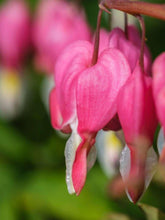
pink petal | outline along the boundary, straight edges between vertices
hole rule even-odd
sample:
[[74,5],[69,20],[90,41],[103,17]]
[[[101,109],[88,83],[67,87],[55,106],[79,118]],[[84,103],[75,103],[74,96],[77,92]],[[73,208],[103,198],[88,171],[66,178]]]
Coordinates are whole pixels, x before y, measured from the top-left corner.
[[94,140],[90,139],[90,136],[89,139],[85,140],[85,139],[81,142],[77,149],[74,162],[73,164],[72,173],[72,179],[74,188],[77,195],[80,193],[85,183],[87,171],[87,157],[94,143]]
[[65,47],[77,40],[91,40],[91,35],[90,30],[86,21],[84,12],[73,4],[69,3],[68,1],[62,0],[58,1],[50,0],[42,0],[38,6],[36,14],[34,21],[33,30],[33,39],[34,45],[37,50],[38,61],[44,61],[43,63],[39,62],[38,65],[39,69],[41,64],[43,69],[44,70],[51,73],[53,72],[55,63],[59,55]]
[[141,70],[140,66],[137,66],[132,74],[130,78],[120,91],[118,98],[118,113],[120,121],[122,126],[126,141],[131,153],[131,161],[129,177],[135,180],[135,184],[131,185],[128,191],[133,201],[136,202],[139,198],[143,192],[145,183],[145,163],[148,149],[152,146],[153,138],[154,140],[154,135],[157,125],[157,120],[154,103],[152,95],[152,79],[144,75]]
[[62,119],[63,121],[62,117],[59,107],[57,100],[56,94],[56,90],[55,88],[53,89],[52,90],[50,94],[49,100],[50,106],[50,107],[51,123],[53,127],[53,128],[61,130],[59,129],[61,129]]
[[74,126],[72,134],[66,144],[65,152],[66,170],[66,180],[69,193],[75,193],[78,195],[82,189],[85,183],[87,171],[89,171],[92,167],[93,166],[96,159],[96,151],[94,145],[93,147],[94,141],[93,137],[89,136],[87,140],[82,140],[78,134],[77,133]]
[[71,129],[69,125],[64,126],[62,127],[63,118],[60,111],[59,105],[57,101],[56,93],[56,89],[55,88],[50,92],[49,101],[51,120],[52,127],[55,129],[60,130],[64,133],[71,133]]
[[[139,34],[137,29],[133,26],[128,26],[128,40],[127,37],[125,35],[124,31],[118,28],[113,29],[110,34],[109,43],[109,47],[112,48],[116,48],[123,52],[123,53],[126,57],[127,58],[131,68],[131,71],[133,71],[139,59],[140,54],[141,42],[141,38]],[[146,45],[145,44],[144,62],[144,66],[146,74],[149,75],[151,74],[151,56],[149,51]]]
[[126,59],[118,50],[114,49],[106,49],[100,56],[96,65],[89,68],[83,71],[79,77],[76,90],[77,107],[78,123],[78,128],[79,134],[86,136],[86,133],[96,132],[104,127],[115,114],[117,109],[116,99],[121,87],[122,87],[130,75],[130,69]]
[[165,52],[161,54],[155,59],[155,60],[153,64],[152,70],[153,74],[153,91],[156,104],[157,109],[160,107],[157,104],[157,96],[161,89],[165,87]]
[[20,68],[21,65],[23,61],[23,59],[27,53],[28,52],[31,39],[30,38],[30,17],[27,5],[22,1],[12,0],[14,1],[6,1],[2,7],[1,9],[0,30],[0,46],[1,62],[6,66],[10,68]]
[[136,142],[135,140],[138,136],[145,137],[149,141],[149,145],[151,145],[153,140],[154,133],[157,125],[157,120],[156,116],[154,103],[152,95],[152,79],[149,77],[143,75],[140,69],[141,68],[137,66],[129,79],[122,89],[118,97],[118,113],[121,124],[125,135],[126,141],[128,143],[134,144]]
[[74,121],[74,120],[76,116],[76,104],[75,91],[75,87],[77,83],[77,78],[82,71],[86,69],[90,65],[92,54],[93,49],[92,45],[88,42],[84,41],[77,41],[66,48],[59,58],[55,69],[55,76],[56,92],[57,102],[58,102],[63,121],[61,125],[62,127],[67,125]]

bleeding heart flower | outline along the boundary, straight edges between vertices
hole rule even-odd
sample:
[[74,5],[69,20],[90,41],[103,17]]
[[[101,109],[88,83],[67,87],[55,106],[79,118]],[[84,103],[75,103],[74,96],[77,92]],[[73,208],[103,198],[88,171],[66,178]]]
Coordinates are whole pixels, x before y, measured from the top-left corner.
[[[124,179],[128,179],[131,183],[130,185],[128,181],[127,187],[128,193],[134,203],[139,199],[143,192],[146,186],[145,181],[148,175],[147,171],[146,162],[147,155],[149,150],[152,145],[155,131],[157,124],[157,120],[154,103],[152,95],[152,80],[149,76],[144,75],[139,65],[137,65],[134,71],[131,76],[127,82],[123,87],[120,92],[118,98],[118,113],[125,137],[126,143],[129,149],[130,153],[130,169],[127,169],[127,175]],[[128,164],[128,160],[125,160],[125,164]],[[127,165],[122,164],[123,167]]]
[[2,7],[0,11],[0,49],[1,65],[14,69],[19,69],[22,64],[23,59],[27,53],[29,49],[30,37],[30,18],[29,14],[28,9],[24,1],[16,0],[12,0],[14,1],[7,1]]
[[95,157],[93,145],[94,145],[97,132],[105,126],[115,114],[117,110],[117,106],[116,99],[121,87],[123,86],[130,75],[130,68],[127,61],[124,56],[119,50],[111,49],[104,50],[100,55],[96,64],[92,66],[93,45],[91,43],[84,41],[78,41],[67,47],[58,59],[55,70],[55,80],[56,88],[51,91],[50,98],[50,107],[51,121],[54,128],[68,132],[72,130],[72,134],[66,145],[65,156],[66,157],[67,175],[66,179],[69,192],[79,194],[83,187],[85,182],[87,170],[93,165]]
[[[125,35],[124,31],[118,28],[113,29],[110,33],[109,43],[109,47],[112,48],[116,48],[120,50],[126,57],[130,65],[132,71],[134,70],[137,63],[139,59],[140,54],[141,42],[141,38],[138,31],[135,27],[136,26],[128,26],[128,36]],[[148,48],[145,44],[144,55],[144,68],[145,72],[147,75],[151,75],[151,64],[152,62],[150,53]]]
[[[162,126],[158,139],[158,145],[159,153],[161,153],[163,149],[164,142],[165,128],[165,113],[164,115],[165,109],[165,52],[164,52],[157,57],[153,64],[153,70],[152,68],[153,74],[153,91],[155,102],[158,118]],[[165,158],[164,159],[165,161]]]
[[63,49],[69,44],[77,40],[91,40],[91,35],[90,30],[86,21],[85,16],[82,10],[78,9],[75,5],[64,0],[42,0],[38,7],[35,18],[34,22],[33,31],[33,39],[34,45],[37,51],[36,62],[38,68],[42,71],[46,71],[46,73],[54,73],[54,68],[55,62],[57,58]]

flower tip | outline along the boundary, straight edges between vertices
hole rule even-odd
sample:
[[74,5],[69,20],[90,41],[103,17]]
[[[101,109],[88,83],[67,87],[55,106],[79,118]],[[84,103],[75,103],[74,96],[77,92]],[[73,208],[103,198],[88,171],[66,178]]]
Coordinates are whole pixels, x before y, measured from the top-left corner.
[[141,196],[143,192],[144,191],[139,190],[141,191],[137,190],[132,189],[128,190],[128,194],[129,200],[135,204],[137,203]]
[[130,183],[128,183],[127,190],[128,197],[132,203],[133,202],[135,204],[136,204],[142,195],[144,191],[145,187],[145,180],[142,178],[138,179],[138,181],[136,178],[130,182],[129,180]]

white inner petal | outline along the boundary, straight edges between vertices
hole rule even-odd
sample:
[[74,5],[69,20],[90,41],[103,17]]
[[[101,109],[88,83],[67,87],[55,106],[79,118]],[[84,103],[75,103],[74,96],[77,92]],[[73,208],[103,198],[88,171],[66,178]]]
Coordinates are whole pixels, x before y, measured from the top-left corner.
[[126,180],[129,174],[130,170],[130,151],[127,145],[125,145],[124,149],[122,151],[120,159],[120,172],[123,179],[124,180]]
[[65,156],[66,168],[66,180],[68,191],[71,194],[75,193],[75,191],[72,180],[72,170],[73,164],[75,159],[76,151],[81,141],[81,139],[79,135],[74,131],[73,131],[70,137],[66,143],[65,152],[64,151]]
[[87,160],[87,171],[89,171],[93,166],[96,160],[97,155],[97,151],[95,146],[92,146],[92,147],[88,155]]
[[161,128],[158,135],[157,144],[158,149],[159,153],[160,155],[163,149],[165,139],[164,136],[163,128],[161,126]]
[[118,166],[117,166],[122,148],[123,144],[122,143],[116,135],[116,132],[112,131],[104,131],[102,130],[98,132],[96,139],[96,146],[98,153],[98,159],[101,166],[106,175],[106,176],[110,178],[116,174]]
[[[147,189],[150,183],[155,172],[155,169],[158,162],[158,159],[157,155],[154,150],[153,147],[150,147],[147,154],[146,165],[145,169],[146,169],[145,186],[145,190]],[[124,181],[126,180],[129,174],[130,170],[130,163],[131,159],[130,158],[130,151],[127,145],[126,144],[121,154],[120,163],[120,172],[122,177]],[[127,190],[126,188],[126,192],[129,199],[132,203],[132,200],[129,195]]]
[[146,173],[145,184],[145,188],[147,189],[150,183],[155,172],[156,165],[158,164],[158,157],[153,148],[152,146],[148,151],[147,155],[146,166]]

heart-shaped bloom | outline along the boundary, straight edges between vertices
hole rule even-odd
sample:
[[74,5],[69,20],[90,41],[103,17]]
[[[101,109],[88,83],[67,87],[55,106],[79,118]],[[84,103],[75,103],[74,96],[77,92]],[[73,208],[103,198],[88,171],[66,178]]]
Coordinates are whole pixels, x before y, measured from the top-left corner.
[[[133,202],[137,202],[143,192],[145,187],[145,180],[148,176],[146,164],[146,161],[149,148],[152,146],[154,135],[157,124],[157,120],[153,98],[152,93],[152,79],[144,74],[139,65],[137,65],[134,71],[129,79],[123,87],[120,92],[118,98],[118,113],[125,137],[126,143],[129,149],[130,157],[130,169],[127,169],[127,175],[128,175],[125,179],[128,177],[131,182],[133,183],[127,186],[128,193],[131,198]],[[124,163],[128,163],[127,158]]]
[[39,5],[36,14],[34,22],[33,31],[33,40],[37,53],[36,57],[36,61],[37,67],[43,71],[43,69],[47,73],[54,73],[54,68],[55,62],[61,51],[69,44],[77,40],[91,40],[91,35],[90,30],[86,21],[85,16],[82,10],[78,9],[75,5],[64,0],[42,0]]
[[120,51],[116,49],[108,49],[103,51],[100,55],[96,64],[92,66],[93,45],[86,41],[77,41],[66,48],[58,59],[55,70],[55,82],[56,88],[53,89],[50,95],[50,107],[51,121],[54,128],[56,129],[65,131],[66,133],[72,130],[72,134],[66,145],[65,156],[66,157],[67,175],[66,179],[69,192],[79,194],[84,185],[86,177],[87,170],[89,170],[93,164],[95,158],[94,149],[95,137],[98,131],[104,127],[116,113],[117,109],[116,99],[121,87],[123,86],[130,75],[130,68],[126,59]]
[[29,49],[30,37],[30,18],[29,14],[28,9],[24,1],[18,0],[14,0],[12,1],[8,1],[4,4],[0,10],[0,51],[1,65],[6,66],[4,67],[15,68],[13,69],[19,68],[22,64],[23,59]]
[[[134,70],[136,65],[139,60],[141,44],[141,38],[138,31],[135,26],[129,26],[127,27],[128,31],[128,36],[125,35],[124,31],[119,28],[116,28],[111,31],[109,41],[109,47],[112,48],[116,48],[120,50],[126,57],[128,61],[132,71]],[[145,72],[147,75],[151,75],[151,62],[152,62],[150,53],[148,48],[146,44],[144,50],[144,68]]]

